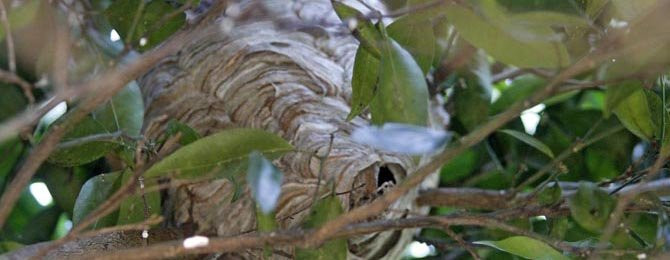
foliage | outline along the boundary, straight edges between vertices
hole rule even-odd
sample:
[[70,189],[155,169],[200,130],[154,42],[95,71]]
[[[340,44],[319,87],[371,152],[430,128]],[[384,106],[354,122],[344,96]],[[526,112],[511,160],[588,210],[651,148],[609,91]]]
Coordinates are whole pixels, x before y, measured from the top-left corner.
[[[349,115],[340,120],[352,123],[346,130],[354,142],[374,148],[376,152],[425,156],[406,178],[419,175],[422,169],[438,169],[441,190],[475,194],[463,199],[473,205],[429,203],[433,217],[450,230],[425,227],[415,238],[433,245],[432,257],[503,259],[570,259],[592,254],[606,259],[657,256],[667,251],[670,228],[666,194],[668,169],[665,160],[670,150],[670,118],[667,93],[670,33],[664,23],[670,5],[660,0],[631,1],[627,0],[485,0],[467,1],[385,0],[391,10],[383,18],[373,10],[331,1],[342,24],[360,44],[353,58]],[[168,118],[158,140],[145,139],[146,123],[142,89],[131,78],[128,85],[68,129],[29,183],[46,183],[54,201],[44,205],[25,188],[0,231],[0,254],[63,236],[72,225],[77,226],[125,187],[131,187],[112,212],[95,220],[88,230],[139,223],[166,211],[166,181],[206,181],[225,178],[234,184],[234,202],[248,189],[255,202],[258,233],[282,232],[275,210],[281,194],[284,175],[272,161],[303,152],[277,134],[250,128],[227,129],[207,134],[177,118]],[[73,89],[79,82],[96,81],[104,71],[114,71],[158,49],[180,30],[203,28],[190,24],[212,1],[115,0],[74,1],[72,9],[36,0],[23,1],[3,1],[11,34],[1,25],[0,130],[17,122],[26,124],[0,141],[0,191],[5,192],[32,154],[78,110],[87,97],[98,94]],[[340,195],[349,193],[338,188],[323,198],[317,195],[299,229],[313,231],[346,213]],[[346,259],[349,245],[345,237],[333,237],[317,247],[294,247],[296,259]],[[38,29],[49,23],[70,25],[67,66],[57,67],[52,43],[58,39]],[[37,112],[34,119],[27,116],[60,97],[69,107],[58,120]],[[11,35],[16,43],[17,71],[9,71],[10,57],[4,48]],[[442,109],[451,116],[447,129],[442,129],[435,115]],[[468,225],[446,224],[453,216],[474,218]],[[273,253],[271,242],[264,245],[266,257]],[[628,199],[634,207],[616,211]],[[116,43],[108,37],[113,31],[121,37]],[[25,92],[35,97],[38,103],[30,104]],[[62,92],[85,96],[61,98]],[[312,25],[284,25],[277,27],[300,28]],[[60,86],[64,76],[73,86]],[[168,156],[160,149],[176,148]],[[24,91],[21,80],[33,88]],[[497,197],[496,205],[486,204]],[[371,126],[361,125],[369,119]]]

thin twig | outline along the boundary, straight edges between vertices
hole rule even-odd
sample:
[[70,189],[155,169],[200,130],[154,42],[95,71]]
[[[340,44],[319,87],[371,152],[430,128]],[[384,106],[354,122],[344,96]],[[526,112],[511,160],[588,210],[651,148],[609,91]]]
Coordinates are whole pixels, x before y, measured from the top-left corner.
[[[1,81],[18,85],[22,90],[26,98],[30,104],[35,104],[35,98],[32,93],[33,85],[12,72],[3,70],[0,70],[0,81]],[[0,142],[3,140],[0,138]]]
[[101,234],[105,234],[117,232],[121,231],[144,230],[149,228],[154,225],[161,223],[164,219],[162,216],[154,215],[142,222],[138,223],[123,225],[107,227],[95,230],[82,233],[77,238],[91,237],[96,236]]
[[[584,137],[577,140],[546,165],[537,172],[525,180],[515,188],[515,192],[520,190],[536,181],[537,181],[541,178],[547,173],[559,165],[563,161],[573,154],[579,152],[584,148],[607,137],[624,129],[624,127],[620,125],[617,126],[600,133],[592,138],[585,140],[584,139],[589,137],[586,134]],[[549,180],[556,176],[552,175]],[[593,127],[590,129],[594,129],[597,127]]]
[[209,33],[209,29],[195,33],[179,32],[158,48],[143,55],[134,62],[122,68],[112,69],[95,79],[86,82],[76,88],[87,89],[96,94],[87,97],[66,117],[64,121],[53,126],[45,135],[41,143],[30,154],[0,199],[0,226],[3,226],[22,190],[30,181],[38,168],[48,157],[68,130],[73,129],[77,123],[83,119],[100,104],[104,103],[125,86],[130,81],[140,76],[168,55],[177,52],[184,44]]
[[16,74],[16,61],[14,47],[14,42],[8,17],[6,8],[4,4],[4,1],[0,1],[0,21],[3,25],[6,37],[7,52],[9,65],[9,72]]
[[650,168],[649,172],[645,176],[636,186],[630,186],[626,189],[622,190],[622,194],[617,201],[615,208],[609,217],[609,219],[600,238],[601,246],[605,246],[605,243],[611,239],[618,227],[625,210],[632,201],[640,194],[649,190],[640,188],[660,173],[660,170],[665,163],[667,158],[665,154],[661,153]]
[[475,251],[473,247],[464,240],[463,239],[460,235],[453,231],[449,225],[445,225],[443,229],[447,235],[453,239],[463,248],[471,255],[473,259],[477,260],[481,259],[477,252]]
[[[252,234],[230,237],[211,237],[205,246],[193,248],[185,248],[182,240],[177,240],[160,243],[143,248],[134,248],[116,251],[99,255],[84,255],[79,258],[112,259],[151,259],[176,257],[191,254],[234,252],[251,248],[261,248],[265,246],[297,246],[301,247],[310,244],[309,240],[315,230],[289,230],[269,233]],[[412,228],[439,227],[447,225],[454,226],[479,226],[497,229],[533,238],[544,242],[558,249],[578,255],[586,255],[592,252],[592,248],[577,247],[570,244],[540,235],[505,223],[491,217],[468,215],[454,215],[442,217],[431,216],[400,219],[382,220],[348,225],[333,233],[332,239],[349,237],[385,231]],[[624,253],[616,250],[606,250],[610,253]]]
[[334,133],[331,133],[330,136],[328,147],[325,155],[321,157],[316,156],[320,160],[316,186],[315,189],[313,196],[313,200],[311,204],[312,206],[315,205],[317,200],[318,200],[319,194],[319,189],[323,176],[322,177],[326,163],[326,161],[330,154],[331,153],[334,140]]
[[96,134],[83,137],[74,139],[67,141],[59,143],[57,147],[59,149],[65,149],[73,147],[92,142],[118,142],[118,139],[123,136],[123,131],[116,131],[118,132],[108,133]]
[[61,92],[68,88],[68,61],[70,57],[70,34],[65,22],[56,24],[56,28],[53,58],[52,67],[51,72],[52,70],[53,84],[54,88],[57,92]]
[[552,95],[561,82],[595,66],[603,57],[594,55],[583,58],[575,64],[564,70],[529,99],[520,101],[514,104],[507,110],[498,115],[488,122],[459,140],[458,144],[450,148],[446,149],[420,168],[399,185],[373,202],[362,207],[356,208],[337,218],[326,223],[314,233],[308,242],[312,245],[317,245],[321,243],[336,232],[350,223],[360,221],[376,215],[385,210],[389,205],[419,184],[429,175],[436,171],[444,164],[463,151],[479,142],[511,120],[515,118],[524,110]]

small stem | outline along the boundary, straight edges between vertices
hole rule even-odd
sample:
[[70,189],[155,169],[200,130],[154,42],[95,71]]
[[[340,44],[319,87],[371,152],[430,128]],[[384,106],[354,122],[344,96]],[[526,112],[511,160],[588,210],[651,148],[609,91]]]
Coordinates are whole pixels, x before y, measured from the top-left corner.
[[16,73],[16,61],[14,47],[14,43],[11,28],[7,14],[7,11],[3,1],[0,1],[0,21],[2,22],[6,36],[6,42],[8,55],[9,69],[10,73]]

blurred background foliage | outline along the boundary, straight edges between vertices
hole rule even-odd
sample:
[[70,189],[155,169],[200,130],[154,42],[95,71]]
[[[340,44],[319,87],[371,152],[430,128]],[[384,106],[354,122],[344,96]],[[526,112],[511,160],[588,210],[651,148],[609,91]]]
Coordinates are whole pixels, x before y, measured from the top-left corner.
[[[668,58],[667,42],[661,42],[654,48],[646,48],[614,58],[572,79],[566,86],[578,86],[542,102],[501,128],[509,131],[498,131],[445,164],[440,171],[440,187],[466,187],[496,190],[518,189],[523,192],[546,191],[554,183],[576,194],[568,202],[571,214],[547,217],[542,215],[510,220],[511,225],[580,247],[595,246],[616,198],[595,187],[616,188],[635,183],[654,162],[665,142],[668,97],[665,93]],[[447,100],[444,106],[451,116],[449,130],[457,137],[467,135],[496,115],[545,86],[555,73],[593,51],[606,36],[625,31],[633,36],[623,39],[623,44],[665,33],[663,24],[644,23],[646,14],[653,20],[655,6],[668,7],[662,0],[481,0],[477,1],[446,1],[449,7],[430,12],[419,10],[410,12],[386,26],[386,33],[413,56],[415,69],[408,69],[408,78],[416,72],[427,74],[429,91]],[[53,76],[64,68],[70,81],[77,82],[92,78],[113,64],[122,63],[158,45],[188,22],[186,10],[202,7],[200,1],[127,0],[55,1],[27,0],[2,0],[7,9],[17,58],[17,75],[35,85],[32,94],[39,103],[62,89]],[[133,165],[135,148],[143,121],[143,104],[138,85],[132,82],[110,102],[103,104],[67,135],[62,144],[73,141],[53,154],[24,192],[0,233],[0,253],[26,245],[62,237],[72,226],[81,190],[87,180]],[[653,196],[657,207],[646,211],[627,213],[623,221],[625,228],[610,240],[609,248],[631,250],[624,258],[636,257],[641,252],[664,251],[670,237],[665,196]],[[0,192],[4,189],[28,154],[51,124],[77,104],[73,102],[59,106],[43,118],[35,129],[26,129],[0,144]],[[408,247],[406,258],[449,259],[467,259],[472,258],[461,245],[443,230],[428,228],[422,230]],[[25,110],[34,107],[18,85],[2,82],[0,86],[0,124],[5,123]],[[361,95],[361,114],[369,104],[373,119],[424,123],[421,107],[401,108],[417,112],[410,118],[395,117],[383,103],[396,100],[372,100],[375,94],[372,90]],[[470,245],[485,259],[518,259],[522,254],[512,247],[517,243],[529,245],[527,241],[508,240],[508,244],[479,244]],[[503,241],[516,235],[495,229],[455,226],[451,229],[466,241]],[[66,68],[54,67],[54,49],[59,25],[68,25],[71,56]],[[466,65],[440,76],[440,68],[468,48],[475,50]],[[390,11],[399,11],[434,2],[415,0],[387,0]],[[0,67],[8,68],[7,33],[0,28]],[[185,145],[201,137],[187,126],[175,121],[170,131],[192,138]],[[445,215],[466,211],[460,208],[436,207],[431,209],[431,215]],[[626,82],[578,87],[618,77],[630,77]],[[528,179],[557,160],[557,166],[548,168],[549,173],[536,180]],[[354,81],[364,73],[378,73],[354,69]],[[563,199],[550,197],[548,204],[561,204]],[[99,137],[94,141],[75,143],[88,136]],[[633,25],[641,20],[648,35]],[[658,178],[667,178],[665,166]],[[373,48],[367,59],[376,59]],[[394,77],[382,71],[378,77]],[[417,22],[417,15],[430,20]],[[484,213],[488,211],[467,209],[471,212]],[[81,203],[100,202],[92,198]],[[166,140],[152,140],[157,145]],[[117,225],[114,217],[108,224]]]

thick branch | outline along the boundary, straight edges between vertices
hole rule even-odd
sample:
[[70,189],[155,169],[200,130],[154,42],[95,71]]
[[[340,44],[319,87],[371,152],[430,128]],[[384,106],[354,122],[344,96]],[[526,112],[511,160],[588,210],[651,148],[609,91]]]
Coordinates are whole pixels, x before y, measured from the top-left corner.
[[[210,238],[207,245],[195,248],[184,248],[182,240],[170,241],[142,248],[135,248],[123,250],[96,256],[95,259],[149,259],[175,257],[192,254],[216,253],[233,252],[251,248],[262,248],[266,246],[285,246],[289,245],[302,246],[308,246],[308,241],[313,234],[313,230],[290,230],[270,233],[254,234],[231,237]],[[455,215],[443,217],[421,217],[376,221],[350,225],[332,235],[331,239],[348,237],[385,231],[413,228],[430,227],[443,227],[444,225],[483,226],[532,237],[546,242],[560,249],[580,254],[587,253],[585,249],[576,248],[562,242],[553,240],[504,223],[492,217]],[[91,255],[86,255],[81,258],[91,257]]]
[[[512,204],[516,201],[523,201],[525,205],[536,205],[536,197],[530,198],[531,193],[522,193],[515,196],[510,192],[503,190],[493,190],[473,188],[438,188],[421,191],[416,200],[419,205],[440,206],[454,207],[472,209],[498,210],[513,207],[519,205]],[[648,192],[662,192],[667,193],[670,189],[670,179],[660,179],[660,180],[632,185],[624,188],[616,194],[620,196],[627,196],[632,193],[637,194]],[[574,188],[578,186],[573,183],[560,183],[563,188],[562,197],[567,198],[574,194]],[[614,187],[602,188],[609,193],[613,191],[618,187]],[[526,200],[531,198],[531,202]]]

